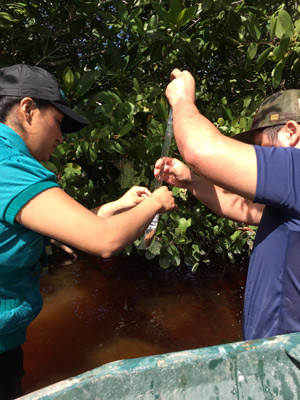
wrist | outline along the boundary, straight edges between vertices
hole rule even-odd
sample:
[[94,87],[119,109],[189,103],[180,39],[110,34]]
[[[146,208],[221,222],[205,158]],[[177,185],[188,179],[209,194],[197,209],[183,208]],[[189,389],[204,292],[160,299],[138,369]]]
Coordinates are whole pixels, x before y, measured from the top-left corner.
[[[148,201],[152,202],[151,203],[151,212],[160,213],[163,208],[163,202],[160,196],[157,195],[154,190],[151,196],[150,196],[142,203],[146,203]],[[150,209],[149,205],[147,206]]]
[[190,169],[190,180],[186,186],[186,188],[191,194],[195,195],[195,188],[197,179],[197,175],[192,171]]
[[115,214],[119,211],[119,203],[118,205],[119,200],[115,200],[117,201],[114,201],[104,204],[100,207],[97,215],[102,218],[107,218]]
[[178,98],[174,101],[173,101],[171,105],[173,110],[173,112],[179,110],[185,109],[195,105],[195,102],[193,98],[189,97],[181,97],[179,98]]

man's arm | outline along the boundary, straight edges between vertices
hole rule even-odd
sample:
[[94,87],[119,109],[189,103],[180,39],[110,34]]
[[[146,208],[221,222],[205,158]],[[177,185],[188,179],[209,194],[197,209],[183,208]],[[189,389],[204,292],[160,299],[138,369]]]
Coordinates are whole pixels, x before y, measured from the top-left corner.
[[264,208],[264,205],[259,204],[255,204],[250,200],[230,192],[208,181],[192,172],[186,165],[177,159],[166,157],[157,161],[155,165],[154,174],[156,177],[163,176],[163,180],[168,184],[178,187],[185,188],[199,200],[215,213],[220,216],[251,225],[258,225],[261,219]]
[[252,201],[241,196],[230,192],[216,185],[215,185],[192,173],[192,183],[188,190],[199,200],[215,213],[220,216],[223,217],[250,225],[259,225],[265,205],[260,204],[254,204]]
[[256,185],[257,181],[257,171],[256,156],[254,147],[240,142],[222,135],[215,126],[200,113],[194,103],[195,97],[195,83],[193,77],[189,72],[185,71],[174,70],[171,75],[172,82],[167,87],[166,94],[173,109],[174,134],[178,148],[182,156],[189,166],[200,176],[214,184],[248,199],[253,200],[255,196]]

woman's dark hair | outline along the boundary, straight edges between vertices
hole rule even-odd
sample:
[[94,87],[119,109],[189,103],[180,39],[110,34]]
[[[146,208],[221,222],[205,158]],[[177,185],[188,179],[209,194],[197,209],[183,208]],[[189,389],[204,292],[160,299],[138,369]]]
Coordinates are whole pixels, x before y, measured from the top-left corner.
[[[23,97],[9,96],[0,96],[0,122],[3,123],[5,122],[8,115],[11,110],[15,105],[19,104]],[[45,100],[32,98],[32,99],[34,103],[39,109],[43,109],[48,108],[51,104],[49,101]]]

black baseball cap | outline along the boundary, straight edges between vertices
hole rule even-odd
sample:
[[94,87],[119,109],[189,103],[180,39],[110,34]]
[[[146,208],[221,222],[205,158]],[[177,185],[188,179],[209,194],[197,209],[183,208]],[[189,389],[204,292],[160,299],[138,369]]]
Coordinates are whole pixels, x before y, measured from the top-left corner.
[[6,67],[0,69],[0,96],[6,96],[29,97],[36,99],[47,100],[55,107],[61,111],[64,115],[61,127],[62,132],[67,133],[77,132],[88,124],[88,120],[73,110],[69,105],[64,94],[57,81],[49,72],[39,67],[22,64],[17,64],[12,66]]

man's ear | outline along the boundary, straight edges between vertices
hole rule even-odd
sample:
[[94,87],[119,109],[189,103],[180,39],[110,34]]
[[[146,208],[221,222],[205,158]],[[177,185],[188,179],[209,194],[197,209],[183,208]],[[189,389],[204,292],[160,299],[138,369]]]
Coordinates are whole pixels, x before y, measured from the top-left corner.
[[300,142],[300,127],[296,121],[292,120],[291,120],[287,122],[285,126],[285,131],[286,139],[290,147],[296,147]]

